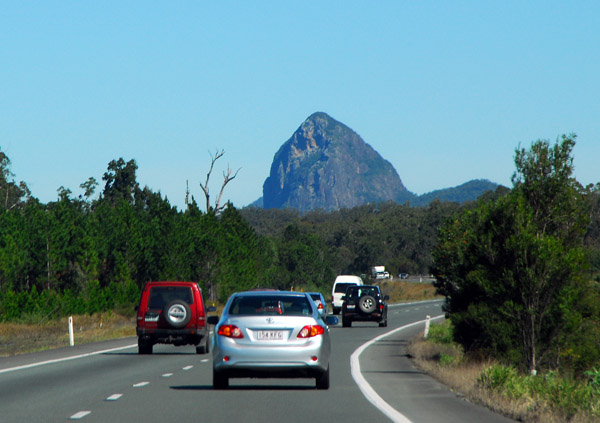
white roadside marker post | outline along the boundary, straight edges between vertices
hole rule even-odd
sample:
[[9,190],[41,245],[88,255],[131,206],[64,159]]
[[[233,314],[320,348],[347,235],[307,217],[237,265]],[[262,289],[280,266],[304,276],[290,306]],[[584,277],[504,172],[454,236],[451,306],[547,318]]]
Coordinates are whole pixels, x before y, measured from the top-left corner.
[[68,321],[69,339],[71,348],[73,345],[74,347],[74,337],[73,324],[73,320],[72,316],[69,316]]
[[427,338],[428,336],[429,329],[430,325],[430,316],[428,315],[427,314],[426,319],[424,333],[424,338]]

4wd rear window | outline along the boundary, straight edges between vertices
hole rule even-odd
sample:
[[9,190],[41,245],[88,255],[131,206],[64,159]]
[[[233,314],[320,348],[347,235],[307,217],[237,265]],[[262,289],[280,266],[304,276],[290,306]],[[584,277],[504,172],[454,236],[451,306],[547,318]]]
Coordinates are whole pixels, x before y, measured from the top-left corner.
[[193,295],[190,287],[172,286],[173,287],[165,286],[156,286],[151,288],[149,295],[149,302],[148,309],[162,309],[169,303],[174,300],[182,300],[189,304],[193,304]]
[[364,287],[356,286],[358,287],[354,287],[347,290],[346,295],[349,298],[356,298],[367,295],[378,297],[380,292],[376,289],[378,288],[370,287]]

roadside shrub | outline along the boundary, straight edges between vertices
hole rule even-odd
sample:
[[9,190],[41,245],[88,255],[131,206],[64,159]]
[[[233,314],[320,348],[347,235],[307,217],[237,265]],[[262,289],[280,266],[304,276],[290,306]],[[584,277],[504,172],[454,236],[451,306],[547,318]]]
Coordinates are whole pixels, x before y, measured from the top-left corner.
[[439,363],[440,365],[445,367],[454,365],[458,361],[456,356],[449,354],[441,353],[440,356]]
[[483,371],[478,380],[478,384],[483,387],[505,394],[511,398],[516,399],[523,397],[525,391],[519,379],[518,371],[513,367],[494,364]]
[[428,338],[430,341],[439,343],[444,344],[450,344],[454,343],[453,338],[453,328],[452,324],[450,320],[445,320],[444,322],[437,324],[432,324],[429,329]]
[[489,389],[511,399],[532,401],[561,415],[568,421],[574,416],[583,414],[600,415],[600,398],[598,388],[600,381],[600,374],[598,370],[593,370],[588,372],[590,379],[584,382],[559,376],[556,372],[549,372],[543,375],[520,375],[514,367],[495,364],[487,368],[482,372],[477,381],[480,387]]

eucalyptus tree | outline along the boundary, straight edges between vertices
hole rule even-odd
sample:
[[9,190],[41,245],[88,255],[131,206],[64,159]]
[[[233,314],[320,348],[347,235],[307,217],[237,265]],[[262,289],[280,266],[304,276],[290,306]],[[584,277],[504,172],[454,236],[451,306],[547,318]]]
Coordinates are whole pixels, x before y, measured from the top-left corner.
[[541,358],[547,366],[565,354],[559,342],[572,327],[570,323],[580,315],[582,299],[590,294],[586,270],[588,261],[583,245],[583,237],[588,224],[588,212],[585,191],[572,175],[573,169],[572,150],[575,144],[575,136],[564,136],[552,146],[545,140],[535,141],[529,150],[517,148],[515,157],[516,171],[513,177],[513,190],[501,198],[480,201],[477,207],[460,212],[441,229],[434,255],[434,267],[439,292],[447,296],[446,309],[450,314],[456,327],[456,338],[469,349],[483,349],[520,363],[531,373],[535,373]]

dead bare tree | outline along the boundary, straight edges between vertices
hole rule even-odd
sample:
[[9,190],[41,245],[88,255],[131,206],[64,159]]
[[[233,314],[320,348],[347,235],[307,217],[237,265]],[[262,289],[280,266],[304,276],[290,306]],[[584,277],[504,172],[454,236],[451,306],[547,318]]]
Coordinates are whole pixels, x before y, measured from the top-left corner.
[[[206,177],[206,181],[204,185],[200,182],[200,186],[203,191],[205,195],[206,201],[206,211],[208,212],[211,208],[210,201],[209,186],[209,182],[214,166],[215,162],[225,154],[224,150],[217,150],[213,156],[211,153],[211,165]],[[224,207],[224,205],[221,205],[221,201],[224,190],[227,184],[233,180],[237,175],[241,168],[239,168],[234,174],[228,164],[227,171],[223,172],[224,180],[220,190],[219,195],[215,204],[214,209],[215,213],[219,213]]]

